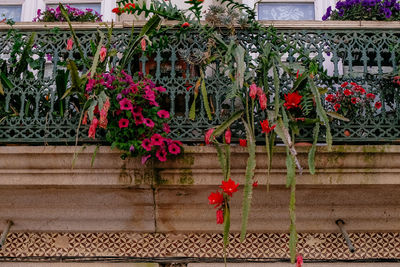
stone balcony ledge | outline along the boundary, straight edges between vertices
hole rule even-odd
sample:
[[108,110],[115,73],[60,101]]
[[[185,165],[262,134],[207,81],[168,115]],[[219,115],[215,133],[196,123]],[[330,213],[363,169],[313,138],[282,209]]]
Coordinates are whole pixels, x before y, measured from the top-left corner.
[[[0,150],[0,187],[11,186],[26,187],[35,186],[62,186],[119,187],[181,186],[192,185],[212,186],[220,183],[222,174],[216,154],[215,148],[210,146],[185,146],[183,155],[163,163],[155,163],[153,167],[149,163],[145,166],[141,164],[139,159],[120,159],[120,152],[106,147],[100,147],[95,157],[93,168],[91,163],[95,147],[52,146],[2,146]],[[400,146],[389,145],[385,146],[334,146],[330,153],[325,146],[318,147],[316,155],[316,175],[310,175],[307,168],[307,159],[308,147],[298,147],[299,157],[304,170],[303,175],[298,175],[298,185],[400,185],[400,165]],[[286,173],[285,159],[286,153],[284,147],[276,147],[274,153],[270,175],[267,175],[267,159],[264,147],[259,146],[257,150],[257,166],[255,179],[262,185],[285,185]],[[246,148],[238,147],[232,147],[232,178],[239,181],[242,185],[248,154]],[[77,155],[74,166],[72,167],[75,151]]]

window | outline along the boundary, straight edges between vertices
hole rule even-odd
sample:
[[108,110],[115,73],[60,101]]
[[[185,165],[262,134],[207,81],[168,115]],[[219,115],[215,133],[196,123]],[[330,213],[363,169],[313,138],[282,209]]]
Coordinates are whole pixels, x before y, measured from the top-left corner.
[[314,3],[260,3],[258,6],[258,16],[259,20],[315,20],[315,12]]
[[2,20],[5,18],[14,20],[15,22],[19,22],[21,21],[22,5],[0,5],[0,19]]
[[[82,10],[91,9],[94,11],[99,12],[97,13],[101,14],[101,3],[85,3],[87,4],[79,3],[65,3],[72,7],[77,8]],[[57,4],[49,4],[48,7],[53,8],[55,8],[59,5]]]
[[255,7],[258,13],[258,19],[261,20],[322,20],[322,16],[325,14],[327,7],[335,5],[336,0],[242,0],[242,2],[252,8]]

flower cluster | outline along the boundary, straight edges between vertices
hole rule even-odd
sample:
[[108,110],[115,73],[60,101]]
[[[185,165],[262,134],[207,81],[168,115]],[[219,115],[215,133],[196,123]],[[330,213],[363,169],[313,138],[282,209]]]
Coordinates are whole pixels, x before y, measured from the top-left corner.
[[336,10],[332,10],[332,8],[330,5],[321,20],[327,20],[329,17],[333,20],[400,20],[400,3],[396,0],[342,0],[336,3]]
[[[65,8],[68,14],[70,21],[77,22],[102,22],[102,17],[99,13],[92,9],[88,8],[84,10],[81,10],[65,4]],[[61,13],[60,6],[54,9],[49,7],[48,6],[44,12],[40,9],[37,10],[37,17],[33,18],[33,22],[52,22],[65,21],[64,17]]]
[[368,108],[375,107],[375,109],[380,109],[382,106],[381,102],[375,101],[376,95],[372,93],[367,93],[365,89],[361,86],[356,83],[352,82],[343,82],[335,94],[327,94],[325,99],[331,107],[335,111],[344,116],[352,116],[360,115],[359,112],[364,108]]
[[208,199],[210,205],[214,205],[214,208],[217,208],[216,214],[216,218],[217,224],[223,224],[224,220],[224,212],[226,205],[225,206],[225,201],[229,201],[229,200],[238,189],[239,184],[234,182],[230,177],[228,181],[222,181],[222,186],[221,184],[220,189],[222,189],[222,193],[219,191],[213,192],[209,195]]
[[118,15],[120,15],[126,12],[133,11],[131,10],[135,9],[136,5],[133,3],[128,3],[122,8],[117,7],[113,9],[112,8],[112,12]]
[[249,95],[253,101],[258,97],[259,102],[261,110],[265,110],[267,107],[267,99],[266,95],[263,90],[254,83],[250,85],[249,91]]
[[[105,102],[102,106],[100,112],[98,105],[94,109],[89,131],[89,137],[94,138],[96,127],[99,126],[107,130],[107,141],[111,142],[113,147],[116,147],[128,153],[132,156],[142,156],[142,161],[143,165],[150,157],[154,157],[163,162],[167,160],[168,155],[177,155],[181,153],[181,149],[182,143],[166,137],[170,132],[170,128],[167,122],[170,116],[168,111],[161,109],[159,102],[161,94],[167,90],[163,87],[157,86],[149,79],[139,73],[138,77],[133,77],[122,70],[116,72],[113,70],[109,73],[105,73],[89,78],[86,87],[86,93],[88,98],[96,94],[99,99],[97,102],[102,102],[100,91],[105,91],[107,96]],[[83,124],[87,123],[87,114],[83,120]],[[101,115],[98,121],[96,115]],[[107,113],[109,117],[107,121]]]

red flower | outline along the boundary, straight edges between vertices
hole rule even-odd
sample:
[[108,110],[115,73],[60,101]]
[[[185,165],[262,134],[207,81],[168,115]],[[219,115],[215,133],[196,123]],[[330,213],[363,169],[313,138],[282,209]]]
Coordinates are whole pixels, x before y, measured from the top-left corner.
[[113,10],[112,8],[112,12],[118,15],[120,15],[125,12],[123,9],[118,8],[114,8]]
[[182,28],[186,28],[190,26],[191,25],[187,22],[184,22],[181,26]]
[[91,123],[89,130],[88,137],[91,138],[95,139],[95,135],[96,129],[98,125],[98,119],[95,117],[94,117]]
[[231,142],[231,136],[232,134],[230,129],[228,128],[225,133],[225,140],[226,144],[230,144]]
[[353,104],[357,104],[358,103],[360,99],[355,97],[352,97],[351,100],[352,105]]
[[69,38],[67,41],[67,48],[65,49],[70,50],[72,50],[73,46],[73,42],[74,43],[72,38]]
[[343,88],[347,86],[348,84],[348,82],[345,82],[341,84],[342,89]]
[[220,187],[224,192],[225,193],[231,197],[232,197],[232,194],[238,191],[237,187],[238,189],[239,184],[235,184],[235,183],[230,177],[228,181],[222,181],[222,185]]
[[296,259],[296,267],[302,267],[303,263],[303,257],[300,255],[298,255]]
[[292,108],[296,108],[299,107],[300,101],[301,103],[302,96],[300,95],[296,92],[292,93],[288,93],[288,94],[283,97],[285,97],[285,101],[284,105],[288,110]]
[[129,124],[129,120],[124,118],[123,118],[119,120],[119,128],[127,128]]
[[263,110],[265,110],[267,107],[267,98],[265,94],[263,92],[259,97],[260,108]]
[[186,89],[188,91],[194,86],[189,85],[191,86],[187,86]]
[[353,95],[354,94],[351,90],[347,89],[343,91],[343,94],[346,96]]
[[262,128],[262,132],[267,134],[271,132],[276,126],[277,125],[274,125],[270,127],[269,128],[269,124],[268,120],[264,120],[260,122]]
[[361,86],[358,85],[354,86],[353,90],[356,92],[358,92],[362,94],[365,94],[366,92],[364,88]]
[[210,194],[208,198],[210,206],[211,205],[215,205],[215,209],[216,208],[222,205],[224,200],[223,198],[223,194],[218,191],[214,192],[216,193],[213,192]]
[[254,189],[255,188],[258,186],[258,181],[254,181],[252,185]]
[[374,100],[376,96],[372,93],[369,93],[365,96],[368,98],[373,100],[373,98]]
[[395,83],[399,85],[400,85],[400,76],[395,76],[393,79],[393,83]]
[[335,95],[331,94],[330,94],[326,96],[325,100],[331,103],[335,102],[336,99]]
[[296,75],[296,79],[297,79],[302,76],[302,73],[301,75],[298,69],[297,71]]
[[338,103],[334,105],[335,112],[336,111],[338,111],[340,109],[341,105]]
[[375,108],[378,109],[380,109],[382,107],[382,103],[380,102],[376,102],[375,104]]
[[133,106],[131,100],[130,100],[126,98],[122,99],[121,101],[119,101],[121,111],[122,110],[131,110],[132,112]]
[[89,111],[85,111],[84,116],[82,121],[82,125],[86,125],[87,124],[88,112]]
[[208,130],[205,134],[205,142],[206,144],[210,144],[211,140],[210,139],[212,134],[214,130],[214,128],[212,128]]
[[247,147],[247,140],[245,139],[239,139],[239,145],[243,147]]
[[217,224],[223,224],[224,220],[224,217],[223,210],[220,209],[216,211],[216,218]]
[[135,8],[135,4],[133,3],[129,3],[125,5],[124,8],[125,10],[129,9],[128,10],[131,8],[135,9],[133,8]]

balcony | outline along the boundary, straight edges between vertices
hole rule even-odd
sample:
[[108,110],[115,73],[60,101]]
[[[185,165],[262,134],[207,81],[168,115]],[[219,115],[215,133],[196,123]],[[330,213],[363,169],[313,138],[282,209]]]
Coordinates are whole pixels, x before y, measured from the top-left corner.
[[[215,224],[215,211],[207,203],[208,193],[216,190],[222,176],[214,148],[202,146],[206,130],[223,122],[235,104],[224,102],[227,81],[214,65],[206,70],[206,84],[213,115],[212,120],[207,119],[202,97],[198,98],[196,117],[193,121],[189,116],[194,92],[186,88],[196,83],[199,73],[196,63],[197,56],[205,52],[205,42],[194,33],[177,40],[171,32],[168,49],[157,50],[151,55],[141,55],[129,65],[130,72],[141,71],[152,75],[155,82],[167,88],[168,96],[163,101],[171,116],[171,137],[185,142],[185,154],[173,160],[145,167],[136,159],[121,160],[119,151],[110,150],[101,132],[96,140],[87,138],[87,126],[81,126],[77,140],[76,135],[82,108],[72,96],[61,100],[62,93],[56,90],[57,65],[77,55],[65,48],[70,35],[67,24],[21,24],[15,26],[25,39],[36,31],[34,51],[41,64],[32,78],[8,77],[12,84],[1,97],[0,150],[0,222],[11,219],[15,224],[11,230],[15,232],[8,240],[4,251],[0,252],[0,261],[15,260],[58,260],[71,255],[62,244],[50,253],[31,252],[18,244],[24,243],[18,237],[18,233],[31,233],[72,236],[79,233],[108,234],[134,232],[144,240],[146,236],[170,236],[170,244],[178,244],[185,233],[194,233],[199,250],[203,245],[211,252],[206,256],[179,249],[150,254],[124,254],[113,247],[95,252],[89,257],[155,257],[160,261],[181,256],[186,263],[192,258],[221,258],[223,250],[214,251],[209,242],[222,228]],[[332,92],[344,81],[356,82],[375,95],[383,104],[380,110],[349,118],[350,122],[332,121],[333,151],[329,153],[323,144],[317,148],[315,175],[305,174],[298,177],[297,200],[297,229],[301,233],[300,252],[306,258],[317,261],[334,260],[367,261],[373,259],[379,261],[398,259],[399,199],[400,187],[398,162],[400,155],[400,148],[396,145],[400,138],[399,87],[391,81],[399,70],[399,50],[400,23],[364,22],[303,22],[294,24],[279,22],[264,22],[275,25],[278,34],[318,61],[336,81],[331,87]],[[254,191],[253,205],[249,225],[250,238],[242,246],[234,235],[240,228],[240,196],[232,201],[232,248],[242,249],[247,246],[253,250],[242,255],[232,254],[232,258],[241,258],[245,261],[256,258],[265,261],[288,259],[287,239],[289,190],[285,188],[285,151],[278,142],[272,164],[271,175],[267,175],[266,153],[259,133],[255,178],[260,184]],[[232,150],[232,175],[243,185],[247,150],[238,146]],[[91,54],[90,42],[96,35],[96,28],[105,31],[104,26],[95,24],[75,24],[85,54]],[[122,53],[126,47],[131,30],[131,23],[121,23],[114,26],[115,49]],[[356,248],[356,254],[349,253],[335,223],[338,218],[344,220]],[[9,58],[13,40],[6,39],[8,26],[0,25],[1,54],[3,58]],[[260,245],[269,255],[257,253],[255,237],[262,234],[279,236],[280,240],[270,240],[274,247],[269,249],[267,242]],[[251,37],[243,30],[237,29],[238,39],[251,50]],[[341,254],[323,254],[323,246],[333,244],[341,248]],[[297,141],[311,141],[312,129],[302,128]],[[308,149],[299,147],[298,151],[301,164],[306,167]],[[284,55],[287,64],[296,64],[298,54],[291,52]],[[91,168],[92,157],[95,149],[89,144],[102,144]],[[376,254],[369,253],[377,246],[393,248]],[[375,240],[374,236],[392,235],[396,238]],[[290,86],[291,81],[282,76],[281,85]],[[144,24],[137,23],[137,31]],[[201,237],[202,232],[210,236]]]

